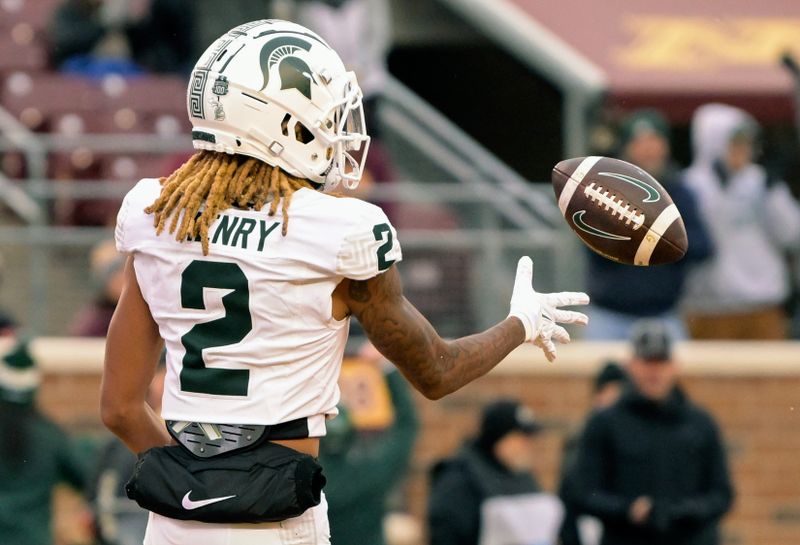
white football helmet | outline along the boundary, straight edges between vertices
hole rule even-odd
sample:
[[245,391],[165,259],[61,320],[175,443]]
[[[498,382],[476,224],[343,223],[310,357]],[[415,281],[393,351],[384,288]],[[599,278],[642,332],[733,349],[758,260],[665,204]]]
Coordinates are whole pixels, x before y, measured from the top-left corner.
[[340,58],[322,38],[303,26],[280,20],[260,20],[238,26],[221,37],[208,48],[193,69],[187,93],[187,108],[193,127],[192,136],[194,148],[255,157],[292,175],[310,180],[326,191],[332,189],[340,183],[353,190],[361,179],[370,139],[366,133],[361,92],[354,73],[346,70]]

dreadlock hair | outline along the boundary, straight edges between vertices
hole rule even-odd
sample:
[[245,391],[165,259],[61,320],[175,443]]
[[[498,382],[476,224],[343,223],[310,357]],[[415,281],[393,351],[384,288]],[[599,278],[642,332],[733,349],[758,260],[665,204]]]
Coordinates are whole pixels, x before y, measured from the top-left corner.
[[286,236],[288,228],[288,210],[292,195],[297,189],[313,187],[309,181],[292,176],[280,169],[257,159],[241,155],[207,151],[199,151],[169,176],[159,179],[163,189],[155,202],[144,210],[146,214],[154,214],[154,225],[159,236],[168,225],[169,233],[175,233],[175,237],[179,242],[200,238],[204,256],[209,254],[209,229],[221,212],[233,206],[259,210],[270,201],[269,215],[273,216],[281,204],[283,217],[282,236]]

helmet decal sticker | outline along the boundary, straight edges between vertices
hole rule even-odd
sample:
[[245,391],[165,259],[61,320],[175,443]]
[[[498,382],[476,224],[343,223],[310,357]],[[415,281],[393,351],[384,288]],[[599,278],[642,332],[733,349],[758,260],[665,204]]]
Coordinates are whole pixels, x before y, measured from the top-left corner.
[[311,70],[305,61],[293,55],[299,50],[310,51],[312,45],[303,39],[291,37],[281,37],[268,41],[262,49],[260,55],[260,62],[264,80],[260,92],[266,88],[270,80],[270,71],[277,63],[281,80],[281,89],[296,89],[309,99],[311,99]]
[[218,96],[213,96],[209,101],[214,110],[214,117],[216,121],[223,121],[227,118],[222,104]]
[[220,96],[225,96],[228,92],[229,83],[227,77],[220,75],[215,81],[212,91],[215,95]]

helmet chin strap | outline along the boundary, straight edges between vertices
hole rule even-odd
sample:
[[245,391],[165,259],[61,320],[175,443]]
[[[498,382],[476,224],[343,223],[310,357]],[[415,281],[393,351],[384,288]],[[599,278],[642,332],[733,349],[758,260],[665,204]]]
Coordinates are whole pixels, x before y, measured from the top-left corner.
[[[334,190],[340,183],[343,183],[343,178],[341,175],[339,170],[335,164],[335,159],[331,164],[325,178],[325,182],[321,189],[326,192]],[[346,183],[345,186],[349,189],[354,189],[354,187],[348,187]]]

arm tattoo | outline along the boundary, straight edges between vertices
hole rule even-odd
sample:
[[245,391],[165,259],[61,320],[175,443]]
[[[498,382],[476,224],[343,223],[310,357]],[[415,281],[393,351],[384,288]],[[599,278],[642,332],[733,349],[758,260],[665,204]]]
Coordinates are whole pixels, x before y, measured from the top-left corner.
[[348,294],[353,301],[363,304],[368,303],[371,297],[367,283],[363,281],[351,281],[349,285]]
[[394,266],[384,273],[367,281],[348,281],[348,306],[364,328],[373,344],[405,374],[415,387],[428,397],[437,398],[452,392],[488,372],[525,340],[523,325],[515,318],[507,319],[482,333],[449,341],[442,339],[427,320],[403,295],[399,275]]

